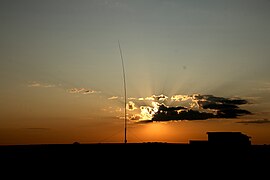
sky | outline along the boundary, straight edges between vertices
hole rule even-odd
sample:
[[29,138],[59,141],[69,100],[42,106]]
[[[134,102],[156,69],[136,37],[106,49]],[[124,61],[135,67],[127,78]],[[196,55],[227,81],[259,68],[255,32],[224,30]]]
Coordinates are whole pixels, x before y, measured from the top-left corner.
[[[127,113],[127,142],[162,142],[187,143],[191,140],[206,140],[208,131],[239,131],[251,137],[252,144],[270,144],[270,34],[270,0],[160,0],[49,0],[45,1],[37,0],[2,0],[0,8],[0,88],[0,145],[18,144],[70,143],[77,142],[86,143],[123,142],[124,132],[125,108]],[[125,75],[124,77],[118,41],[120,45],[124,64]],[[126,105],[125,103],[123,77],[126,81]]]

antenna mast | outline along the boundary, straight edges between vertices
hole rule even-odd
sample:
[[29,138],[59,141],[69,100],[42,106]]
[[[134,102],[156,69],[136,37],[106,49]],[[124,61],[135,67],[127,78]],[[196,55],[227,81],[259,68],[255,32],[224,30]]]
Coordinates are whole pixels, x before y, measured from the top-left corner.
[[124,120],[124,142],[126,145],[127,141],[127,135],[126,137],[127,129],[127,120],[126,105],[127,100],[126,95],[127,95],[126,90],[126,82],[125,73],[124,62],[121,48],[119,39],[118,41],[119,49],[121,57],[122,65],[123,75],[124,95],[124,115],[125,113]]

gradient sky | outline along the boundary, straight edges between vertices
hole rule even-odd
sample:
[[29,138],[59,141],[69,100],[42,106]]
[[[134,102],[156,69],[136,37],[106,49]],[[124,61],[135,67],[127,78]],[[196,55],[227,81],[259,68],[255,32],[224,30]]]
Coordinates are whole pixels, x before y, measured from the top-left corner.
[[[141,113],[137,101],[144,99],[144,105],[152,105],[146,98],[163,94],[170,98],[176,95],[189,95],[200,94],[218,97],[243,99],[249,102],[240,106],[253,114],[226,119],[219,118],[191,121],[193,120],[140,123],[128,119],[128,142],[160,141],[185,143],[192,139],[207,139],[206,131],[240,131],[250,136],[253,144],[270,144],[270,34],[270,0],[145,0],[26,0],[2,0],[0,8],[0,83],[0,144],[72,143],[76,141],[83,143],[100,142],[123,142],[124,93],[121,60],[118,45],[118,39],[122,48],[126,72],[127,88],[127,96],[136,109],[137,113]],[[134,111],[128,111],[128,117],[134,116]]]

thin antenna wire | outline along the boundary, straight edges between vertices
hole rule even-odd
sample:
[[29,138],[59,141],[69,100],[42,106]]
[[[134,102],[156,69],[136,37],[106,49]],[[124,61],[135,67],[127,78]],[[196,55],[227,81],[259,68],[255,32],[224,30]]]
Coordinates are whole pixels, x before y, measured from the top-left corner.
[[122,64],[123,74],[124,90],[124,107],[125,105],[124,110],[125,117],[124,120],[124,142],[126,145],[127,141],[127,120],[126,105],[127,100],[126,95],[127,95],[126,90],[126,82],[125,73],[124,62],[121,48],[119,39],[118,41],[119,49],[121,57]]

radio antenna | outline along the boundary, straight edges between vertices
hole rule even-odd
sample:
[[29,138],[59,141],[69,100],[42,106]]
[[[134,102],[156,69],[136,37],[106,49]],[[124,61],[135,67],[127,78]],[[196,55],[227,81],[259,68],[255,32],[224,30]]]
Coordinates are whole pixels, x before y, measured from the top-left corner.
[[124,142],[126,145],[127,141],[127,118],[126,107],[127,99],[126,95],[127,95],[126,89],[126,85],[125,70],[123,56],[121,48],[120,41],[118,40],[119,49],[121,58],[122,65],[123,79],[124,96],[124,116],[125,114],[124,119]]

